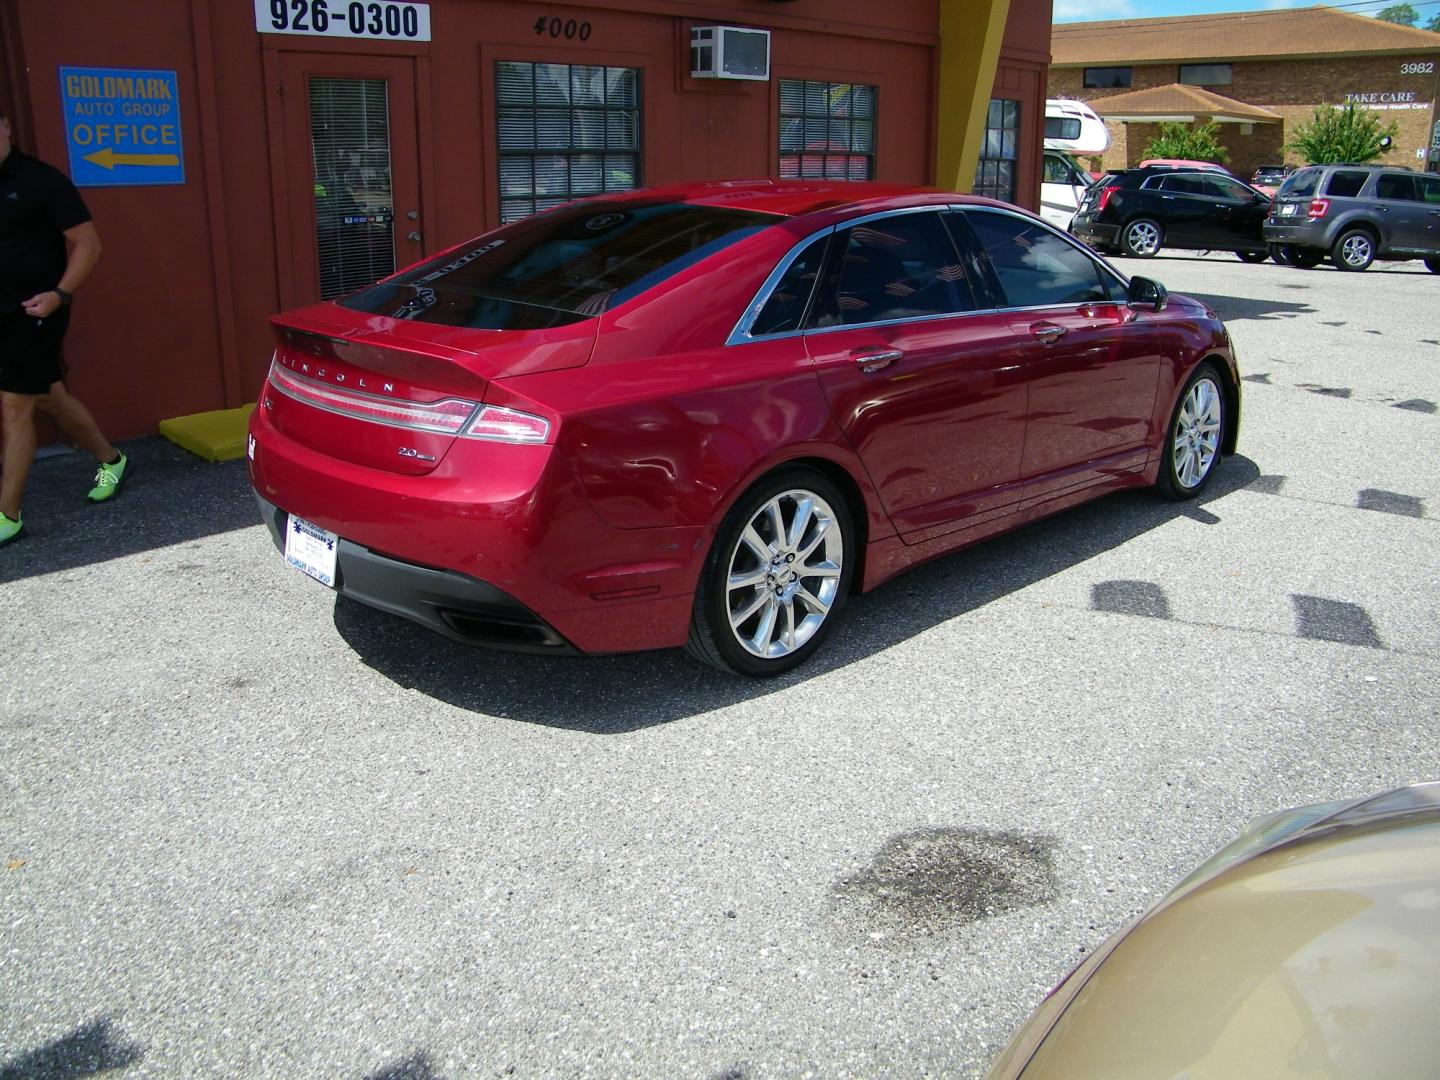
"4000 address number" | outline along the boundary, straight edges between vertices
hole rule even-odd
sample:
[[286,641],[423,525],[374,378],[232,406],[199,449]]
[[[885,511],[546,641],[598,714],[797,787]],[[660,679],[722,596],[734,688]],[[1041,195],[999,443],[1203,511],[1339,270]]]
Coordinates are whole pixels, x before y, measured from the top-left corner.
[[331,37],[431,41],[429,4],[396,2],[392,0],[254,0],[257,32]]

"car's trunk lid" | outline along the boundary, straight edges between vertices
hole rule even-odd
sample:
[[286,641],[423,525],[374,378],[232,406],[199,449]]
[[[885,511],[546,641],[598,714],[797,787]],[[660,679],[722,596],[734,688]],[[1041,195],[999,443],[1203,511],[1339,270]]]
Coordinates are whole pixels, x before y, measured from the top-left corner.
[[433,470],[473,420],[492,380],[525,373],[582,366],[593,351],[597,320],[590,319],[552,328],[528,330],[487,330],[415,322],[351,310],[327,302],[274,318],[276,350],[261,402],[273,426],[300,444],[342,460],[404,474],[421,475]]

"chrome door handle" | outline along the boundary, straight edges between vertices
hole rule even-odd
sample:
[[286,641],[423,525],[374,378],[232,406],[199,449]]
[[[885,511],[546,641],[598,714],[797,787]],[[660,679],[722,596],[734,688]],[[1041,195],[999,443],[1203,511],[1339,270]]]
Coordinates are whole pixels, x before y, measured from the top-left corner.
[[407,235],[406,239],[413,244],[418,244],[422,238],[422,234],[418,231],[412,230]]
[[889,350],[855,357],[854,362],[861,371],[868,374],[882,370],[901,358],[904,353],[900,350]]
[[1064,327],[1053,325],[1032,326],[1032,334],[1044,344],[1051,344],[1059,340],[1067,332]]

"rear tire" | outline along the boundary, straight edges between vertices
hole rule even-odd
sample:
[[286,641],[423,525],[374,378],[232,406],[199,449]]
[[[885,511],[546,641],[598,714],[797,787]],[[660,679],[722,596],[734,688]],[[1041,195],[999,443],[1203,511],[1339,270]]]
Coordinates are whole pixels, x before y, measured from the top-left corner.
[[1338,237],[1331,251],[1332,262],[1338,269],[1353,272],[1360,272],[1366,270],[1374,260],[1376,243],[1372,234],[1366,230],[1357,228],[1346,231]]
[[697,660],[724,671],[754,677],[776,676],[805,662],[819,648],[848,595],[859,550],[846,497],[832,481],[808,468],[790,466],[761,479],[738,499],[723,520],[700,574],[686,651]]
[[1187,380],[1168,425],[1162,448],[1162,459],[1155,489],[1166,498],[1180,502],[1196,497],[1211,481],[1220,461],[1228,421],[1223,380],[1214,364],[1208,361],[1199,365]]
[[1164,232],[1160,224],[1152,219],[1138,218],[1123,226],[1120,237],[1120,245],[1123,252],[1129,256],[1139,258],[1150,258],[1155,256],[1163,246]]
[[1269,256],[1269,252],[1259,251],[1238,251],[1234,253],[1241,261],[1250,264],[1257,264],[1265,261]]
[[1425,258],[1424,263],[1428,270],[1433,273],[1440,274],[1440,257]]

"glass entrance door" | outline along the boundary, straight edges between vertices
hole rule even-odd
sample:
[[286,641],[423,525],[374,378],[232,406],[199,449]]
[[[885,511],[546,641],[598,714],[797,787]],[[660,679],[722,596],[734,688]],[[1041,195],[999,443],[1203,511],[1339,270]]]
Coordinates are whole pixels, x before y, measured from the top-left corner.
[[413,62],[407,59],[287,53],[283,61],[288,222],[282,221],[282,262],[288,263],[288,281],[282,281],[282,300],[288,307],[342,295],[372,282],[421,257],[424,249],[418,173]]

